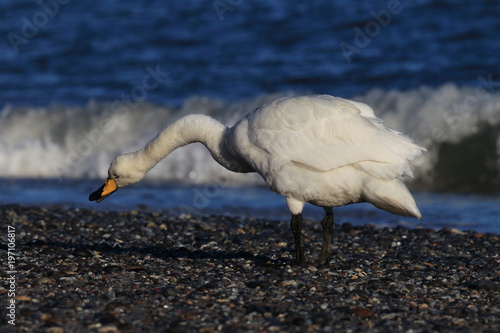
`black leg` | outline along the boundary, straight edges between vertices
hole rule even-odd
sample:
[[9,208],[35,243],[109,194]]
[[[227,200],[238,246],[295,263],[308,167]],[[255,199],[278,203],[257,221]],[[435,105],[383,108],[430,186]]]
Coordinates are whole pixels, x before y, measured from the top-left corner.
[[302,225],[302,218],[301,214],[296,214],[298,215],[292,215],[291,223],[290,223],[294,238],[295,244],[296,256],[296,260],[299,265],[304,265],[307,263],[306,262],[302,245],[301,235]]
[[321,263],[328,263],[329,259],[329,250],[331,242],[333,231],[334,220],[333,215],[332,213],[327,213],[321,223],[323,231],[323,241],[320,254],[319,261]]

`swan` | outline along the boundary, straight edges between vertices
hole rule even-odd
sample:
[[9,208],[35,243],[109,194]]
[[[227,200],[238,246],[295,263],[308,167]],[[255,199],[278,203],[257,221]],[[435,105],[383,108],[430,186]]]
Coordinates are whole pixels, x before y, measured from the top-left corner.
[[203,143],[216,161],[229,170],[242,173],[256,172],[261,175],[270,189],[284,196],[288,207],[292,215],[290,223],[294,239],[296,262],[301,265],[307,264],[301,239],[302,213],[305,202],[324,208],[325,216],[322,221],[323,239],[319,257],[320,263],[328,263],[334,221],[332,208],[354,203],[368,202],[381,209],[399,215],[423,219],[414,199],[402,181],[403,177],[413,177],[409,162],[421,154],[425,149],[415,144],[412,140],[398,132],[384,126],[381,120],[376,117],[372,108],[366,104],[328,95],[313,95],[280,98],[249,113],[230,128],[205,115],[188,115],[179,119],[162,131],[143,148],[135,152],[119,156],[111,163],[105,184],[89,196],[89,200],[100,202],[118,189],[140,181],[151,168],[177,148],[195,142]]

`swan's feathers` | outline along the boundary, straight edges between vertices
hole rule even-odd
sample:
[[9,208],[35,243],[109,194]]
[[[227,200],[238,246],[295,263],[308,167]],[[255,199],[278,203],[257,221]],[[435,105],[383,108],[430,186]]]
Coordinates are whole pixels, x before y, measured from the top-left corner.
[[272,156],[279,156],[280,161],[289,161],[299,167],[320,171],[327,171],[350,165],[363,170],[378,178],[388,178],[412,175],[407,161],[419,156],[423,149],[398,132],[385,127],[380,119],[376,118],[371,107],[365,104],[325,95],[276,100],[269,105],[260,108],[247,116],[249,141]]

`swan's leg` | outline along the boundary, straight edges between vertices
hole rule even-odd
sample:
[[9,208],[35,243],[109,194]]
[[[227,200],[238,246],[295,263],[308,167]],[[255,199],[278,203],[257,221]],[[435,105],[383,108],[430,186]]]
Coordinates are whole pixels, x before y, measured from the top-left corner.
[[301,213],[305,203],[291,197],[286,197],[286,202],[289,209],[292,214],[292,218],[290,223],[294,238],[296,254],[296,260],[298,264],[303,266],[307,263],[305,259],[304,250],[303,250],[301,233],[302,227],[302,217]]
[[296,255],[296,260],[299,265],[304,265],[307,263],[306,262],[303,249],[301,236],[302,224],[302,218],[301,214],[295,214],[297,215],[292,215],[291,223],[290,223],[294,238]]
[[323,241],[319,258],[319,263],[328,263],[329,257],[329,250],[331,242],[333,231],[334,222],[333,213],[331,208],[325,208],[326,214],[324,218],[321,222],[321,224],[323,231]]

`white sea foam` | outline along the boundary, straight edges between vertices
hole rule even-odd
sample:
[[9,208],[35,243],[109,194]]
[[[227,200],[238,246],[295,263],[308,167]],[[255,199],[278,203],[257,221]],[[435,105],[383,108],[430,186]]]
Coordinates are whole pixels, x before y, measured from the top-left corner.
[[[104,178],[110,162],[119,154],[141,148],[162,129],[177,118],[189,113],[201,113],[210,115],[229,125],[233,125],[238,119],[258,106],[273,99],[279,95],[263,95],[256,99],[231,102],[200,97],[191,97],[179,108],[141,103],[130,105],[114,105],[91,101],[84,107],[58,105],[42,108],[5,106],[0,114],[0,177],[35,178]],[[475,161],[481,172],[485,172],[487,177],[498,177],[489,183],[500,182],[498,172],[500,168],[500,93],[486,90],[448,84],[437,88],[423,87],[408,91],[389,91],[374,89],[362,95],[351,98],[373,106],[377,116],[383,119],[385,124],[408,135],[428,149],[428,153],[415,162],[416,181],[424,187],[435,188],[436,179],[442,177],[437,171],[453,164],[453,159],[460,161],[465,160],[470,149],[470,138],[478,138],[472,143],[485,151],[480,156],[485,161]],[[214,161],[202,145],[194,144],[175,151],[148,174],[148,179],[186,183],[263,184],[257,175],[235,174],[225,170]],[[441,183],[440,189],[453,190],[454,181]],[[445,177],[452,177],[457,172],[454,168]],[[455,165],[459,169],[468,166]]]

